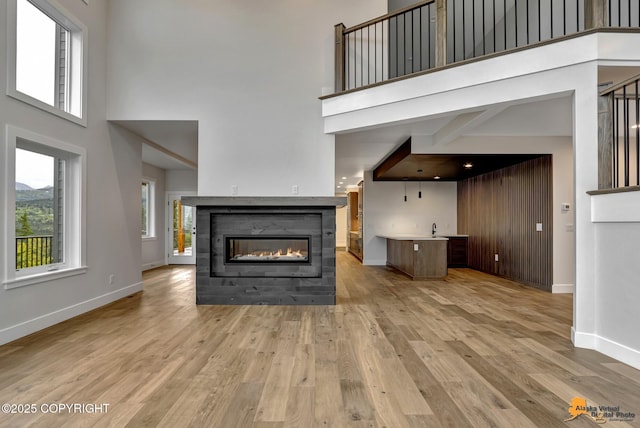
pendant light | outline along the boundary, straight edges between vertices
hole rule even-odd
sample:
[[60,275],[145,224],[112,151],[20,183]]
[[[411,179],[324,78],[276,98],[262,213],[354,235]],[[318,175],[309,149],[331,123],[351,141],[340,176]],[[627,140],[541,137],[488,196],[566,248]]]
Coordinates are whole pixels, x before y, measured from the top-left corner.
[[407,185],[408,177],[404,177],[403,179],[404,183],[404,202],[407,202]]
[[422,180],[422,176],[423,170],[422,169],[418,169],[417,172],[419,176],[419,187],[418,198],[422,198],[421,185]]

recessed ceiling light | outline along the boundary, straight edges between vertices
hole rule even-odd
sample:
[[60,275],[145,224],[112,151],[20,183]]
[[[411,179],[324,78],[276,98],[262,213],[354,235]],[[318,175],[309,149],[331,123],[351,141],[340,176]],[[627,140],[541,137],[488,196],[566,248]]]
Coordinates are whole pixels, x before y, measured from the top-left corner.
[[339,186],[338,184],[337,188],[341,188],[340,184]]
[[341,185],[345,183],[341,181],[338,183],[341,184]]
[[434,176],[434,179],[437,180],[441,179],[441,177],[439,176]]
[[473,168],[473,164],[471,162],[467,162],[463,164],[463,166],[465,169],[469,169]]
[[343,180],[346,180],[347,178],[348,177],[344,176],[340,178]]

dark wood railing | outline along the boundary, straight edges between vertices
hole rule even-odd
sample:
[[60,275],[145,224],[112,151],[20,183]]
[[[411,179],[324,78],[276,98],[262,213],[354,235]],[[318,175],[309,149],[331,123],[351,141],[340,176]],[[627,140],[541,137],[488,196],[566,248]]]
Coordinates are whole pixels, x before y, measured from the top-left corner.
[[341,60],[343,73],[336,82],[336,90],[340,91],[374,84],[396,77],[428,69],[435,65],[435,21],[436,17],[435,0],[427,0],[410,7],[383,16],[347,29],[343,24],[336,25],[336,59]]
[[630,79],[605,90],[601,93],[599,133],[599,177],[599,189],[640,186],[640,98],[639,93],[640,75]]
[[335,56],[335,93],[377,84],[389,80],[458,62],[520,47],[601,27],[640,27],[640,7],[638,0],[426,0],[406,8],[349,28],[339,23],[335,28],[336,47]]
[[22,269],[30,267],[40,266],[52,263],[52,248],[53,236],[49,235],[43,236],[34,236],[16,237],[16,269]]

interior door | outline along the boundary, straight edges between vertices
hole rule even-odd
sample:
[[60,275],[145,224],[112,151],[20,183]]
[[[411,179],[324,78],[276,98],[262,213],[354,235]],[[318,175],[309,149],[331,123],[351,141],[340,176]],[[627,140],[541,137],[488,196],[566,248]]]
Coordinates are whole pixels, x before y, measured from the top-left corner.
[[187,195],[183,194],[168,194],[168,238],[167,243],[168,251],[167,264],[195,264],[195,235],[196,231],[195,216],[195,207],[188,206],[181,204],[181,197]]

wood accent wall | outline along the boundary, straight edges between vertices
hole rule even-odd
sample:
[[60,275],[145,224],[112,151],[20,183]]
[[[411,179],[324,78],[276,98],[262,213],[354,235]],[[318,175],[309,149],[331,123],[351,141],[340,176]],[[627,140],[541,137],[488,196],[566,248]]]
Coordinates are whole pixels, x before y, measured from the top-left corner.
[[[468,251],[468,259],[469,267],[522,282],[531,286],[551,291],[553,278],[552,171],[552,155],[545,156],[458,182],[458,234],[469,234]],[[536,223],[543,223],[543,232],[536,232]],[[495,254],[499,254],[499,261],[495,262]]]

